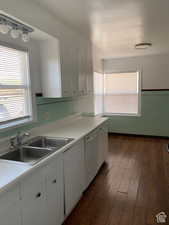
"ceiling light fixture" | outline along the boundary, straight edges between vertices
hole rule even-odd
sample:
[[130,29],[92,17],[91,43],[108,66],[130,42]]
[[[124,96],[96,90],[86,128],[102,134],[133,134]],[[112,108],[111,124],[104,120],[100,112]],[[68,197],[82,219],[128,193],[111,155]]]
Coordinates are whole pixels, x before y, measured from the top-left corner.
[[11,28],[8,24],[4,23],[0,23],[0,32],[3,34],[7,34]]
[[20,35],[20,30],[17,28],[13,28],[11,31],[11,37],[14,39],[18,38]]
[[22,38],[23,42],[28,42],[30,40],[30,36],[29,36],[28,32],[24,31],[22,33]]
[[0,32],[4,34],[7,34],[11,29],[10,35],[11,33],[11,37],[15,39],[19,37],[21,33],[21,35],[22,41],[27,42],[31,39],[30,38],[29,33],[33,32],[34,30],[30,27],[7,16],[2,14],[0,14]]
[[138,49],[143,50],[148,48],[152,46],[152,44],[148,42],[141,42],[143,43],[139,43],[135,45],[135,48]]

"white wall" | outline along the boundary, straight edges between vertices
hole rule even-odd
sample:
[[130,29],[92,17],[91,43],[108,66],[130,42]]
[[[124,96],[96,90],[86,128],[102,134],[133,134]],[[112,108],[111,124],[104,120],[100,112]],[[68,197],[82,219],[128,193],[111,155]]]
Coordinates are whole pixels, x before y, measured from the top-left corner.
[[169,54],[163,54],[159,55],[144,56],[136,57],[123,58],[115,59],[110,59],[104,60],[104,71],[105,73],[118,72],[133,71],[138,70],[136,69],[141,70],[142,74],[142,89],[169,89]]

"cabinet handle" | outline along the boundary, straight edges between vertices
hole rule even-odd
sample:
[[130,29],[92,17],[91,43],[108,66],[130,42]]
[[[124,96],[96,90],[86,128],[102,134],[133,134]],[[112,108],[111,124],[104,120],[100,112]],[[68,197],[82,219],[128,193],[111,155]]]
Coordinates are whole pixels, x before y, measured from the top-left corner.
[[54,184],[57,182],[55,178],[52,182]]
[[36,198],[40,198],[42,194],[41,192],[40,192],[36,194]]

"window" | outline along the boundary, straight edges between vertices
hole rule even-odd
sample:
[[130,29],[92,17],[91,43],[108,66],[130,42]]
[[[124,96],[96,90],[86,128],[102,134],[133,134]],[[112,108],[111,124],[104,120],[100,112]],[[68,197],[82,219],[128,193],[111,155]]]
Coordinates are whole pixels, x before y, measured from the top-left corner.
[[31,95],[30,88],[29,71],[29,67],[28,52],[0,45],[0,127],[2,128],[7,127],[32,120],[32,112]]
[[131,72],[127,73],[119,73],[105,74],[104,77],[104,101],[103,108],[104,114],[126,114],[135,115],[139,114],[139,73],[137,72]]

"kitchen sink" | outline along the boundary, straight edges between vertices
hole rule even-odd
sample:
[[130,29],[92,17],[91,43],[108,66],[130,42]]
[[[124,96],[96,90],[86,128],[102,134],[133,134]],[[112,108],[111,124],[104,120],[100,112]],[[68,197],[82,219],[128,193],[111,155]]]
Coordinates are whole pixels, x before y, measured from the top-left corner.
[[38,162],[39,160],[43,159],[43,158],[51,153],[51,151],[47,149],[38,148],[22,147],[12,151],[8,152],[0,156],[0,159],[8,160],[13,161],[27,163],[34,164]]
[[7,152],[2,155],[0,155],[0,159],[5,160],[19,162],[31,164],[34,164],[38,162],[50,154],[61,149],[61,148],[69,143],[75,139],[69,138],[55,138],[39,136],[34,138],[33,138],[27,142],[23,145],[19,147],[12,151]]
[[75,139],[71,138],[56,138],[48,137],[38,136],[40,137],[36,137],[32,139],[27,143],[25,144],[28,146],[39,148],[44,148],[49,149],[55,151],[59,150],[61,148],[69,143]]

